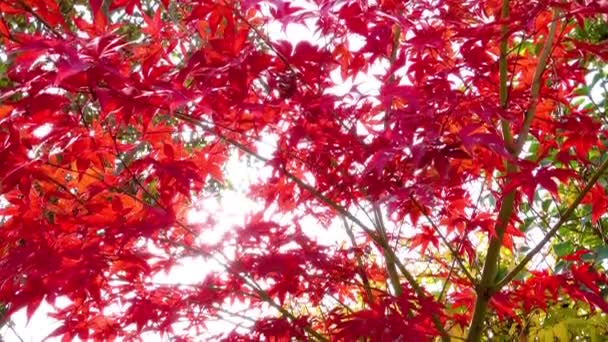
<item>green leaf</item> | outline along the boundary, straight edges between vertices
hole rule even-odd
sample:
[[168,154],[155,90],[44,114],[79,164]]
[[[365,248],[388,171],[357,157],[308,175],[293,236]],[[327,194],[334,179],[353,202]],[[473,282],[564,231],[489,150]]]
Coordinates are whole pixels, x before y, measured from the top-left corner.
[[583,108],[585,110],[591,110],[595,109],[595,104],[594,104],[590,102],[591,103],[587,103]]
[[581,255],[581,260],[586,262],[590,262],[594,260],[594,258],[593,254],[588,253],[586,254]]
[[542,202],[542,208],[544,212],[548,212],[550,205],[551,207],[551,201],[553,200],[549,199],[547,199]]
[[595,251],[596,255],[595,260],[600,262],[606,259],[608,259],[608,246],[599,246]]
[[[583,98],[577,98],[577,99],[572,101],[572,105],[573,107],[577,107],[581,105],[585,102],[585,99]],[[585,96],[586,94],[587,93],[582,93],[581,95],[581,91],[575,91],[575,95],[581,96]],[[576,94],[577,93],[579,94]]]
[[496,205],[496,201],[494,197],[495,196],[489,196],[488,199],[489,205],[494,206]]
[[558,243],[552,246],[555,253],[558,257],[562,257],[571,253],[574,252],[574,246],[572,242],[570,241],[565,241],[567,242]]
[[605,77],[602,73],[603,72],[596,72],[589,86],[589,88],[593,88],[597,83]]
[[585,86],[578,88],[574,90],[574,94],[576,95],[583,96],[587,95],[589,92],[589,88],[588,86]]
[[557,262],[554,268],[554,272],[556,273],[560,273],[565,270],[566,270],[568,263],[562,260],[561,260]]
[[520,230],[523,232],[526,232],[530,227],[535,220],[536,219],[532,217],[528,217],[523,220],[523,224],[520,226]]
[[530,146],[529,151],[531,154],[536,155],[538,151],[539,145],[539,143],[537,141],[533,141]]
[[508,271],[509,271],[507,267],[501,266],[497,272],[496,276],[495,281],[498,281],[497,282],[504,278],[508,273]]

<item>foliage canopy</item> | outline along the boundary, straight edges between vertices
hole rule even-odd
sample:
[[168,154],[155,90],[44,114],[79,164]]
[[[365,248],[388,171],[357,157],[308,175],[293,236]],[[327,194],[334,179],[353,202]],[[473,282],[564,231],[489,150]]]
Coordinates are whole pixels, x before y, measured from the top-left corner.
[[[98,340],[140,338],[145,331],[163,334],[175,340],[277,341],[298,340],[340,341],[467,340],[598,340],[607,334],[608,291],[607,152],[608,5],[605,1],[491,0],[351,1],[161,0],[0,0],[0,192],[2,199],[0,238],[0,298],[6,319],[24,307],[30,316],[43,301],[69,300],[69,304],[55,307],[52,317],[62,323],[50,336]],[[242,224],[226,231],[218,242],[206,238],[223,217],[207,210],[204,222],[188,221],[192,205],[232,187],[226,164],[234,157],[254,175],[244,192],[260,206]],[[200,270],[205,280],[194,284],[158,283],[155,277],[194,257],[216,262],[222,270]],[[220,336],[209,336],[206,328],[219,319],[235,325]],[[329,242],[315,228],[342,230],[347,238],[341,243]],[[292,32],[310,30],[312,39],[297,41]]]

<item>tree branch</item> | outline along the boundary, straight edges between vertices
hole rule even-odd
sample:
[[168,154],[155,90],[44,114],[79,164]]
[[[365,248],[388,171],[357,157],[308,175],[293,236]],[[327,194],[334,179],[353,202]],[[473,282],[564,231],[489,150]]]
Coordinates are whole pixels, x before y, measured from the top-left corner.
[[[383,247],[383,253],[385,258],[386,268],[389,276],[390,282],[394,290],[395,295],[399,298],[402,294],[402,290],[398,273],[395,265],[395,261],[387,251]],[[375,224],[377,228],[377,232],[379,236],[386,244],[388,247],[388,239],[386,233],[386,229],[381,215],[382,215],[381,211],[378,205],[374,203],[373,207],[373,211]]]
[[[490,239],[490,243],[487,251],[480,282],[476,289],[477,296],[467,339],[472,342],[480,341],[483,330],[484,322],[492,294],[493,284],[495,280],[499,264],[500,250],[505,232],[514,209],[515,197],[515,191],[513,190],[504,196],[495,227],[496,236]],[[517,157],[521,151],[528,135],[537,104],[540,91],[542,75],[545,69],[553,43],[553,37],[557,28],[558,16],[558,11],[554,10],[551,26],[537,65],[532,82],[529,106],[524,117],[524,122],[519,132],[517,140],[511,150],[511,155]],[[506,106],[507,84],[507,60],[506,51],[509,37],[503,33],[500,44],[501,52],[499,65],[500,73],[500,106]],[[501,20],[506,21],[509,15],[509,0],[502,0]],[[507,175],[517,171],[517,166],[511,162],[507,160]],[[506,141],[510,136],[510,131],[508,125],[503,123],[503,133]],[[506,24],[503,24],[501,32],[506,32]]]
[[553,47],[553,40],[556,33],[557,25],[559,21],[559,9],[554,9],[552,20],[545,43],[541,52],[533,78],[528,109],[525,115],[524,120],[514,147],[514,154],[515,156],[519,155],[528,136],[531,124],[535,114],[538,103],[540,93],[542,76],[546,68],[547,62]]
[[[499,64],[499,100],[501,109],[505,110],[507,109],[508,95],[508,84],[507,86],[508,68],[507,58],[508,52],[508,25],[503,23],[501,29],[500,53]],[[501,122],[503,137],[508,148],[511,148],[512,142],[513,139],[509,123],[506,119],[502,119]],[[504,0],[501,12],[501,20],[507,20],[509,13],[509,5],[508,0]]]
[[514,207],[515,191],[511,191],[504,198],[499,212],[495,229],[496,236],[490,240],[480,282],[476,289],[477,296],[474,310],[469,329],[468,341],[480,341],[483,330],[483,326],[491,294],[488,290],[491,288],[495,279],[498,267],[500,251],[504,234]]
[[[357,255],[357,265],[359,268],[359,274],[361,278],[366,294],[368,300],[371,304],[373,301],[373,295],[369,281],[364,269],[364,265],[361,256]],[[358,248],[355,238],[354,234],[346,219],[342,217],[346,232],[349,237],[354,248]]]
[[[477,296],[467,338],[471,342],[477,342],[481,340],[484,322],[487,312],[490,299],[494,292],[494,283],[499,265],[500,251],[504,234],[514,208],[515,196],[515,191],[513,190],[505,195],[499,212],[495,229],[496,236],[490,240],[480,282],[476,289]],[[559,17],[559,11],[555,8],[547,39],[543,47],[533,79],[531,87],[531,96],[528,108],[525,115],[523,124],[519,132],[518,137],[511,151],[511,155],[517,159],[528,136],[530,128],[536,109],[540,92],[542,75],[546,67],[547,61],[551,51]],[[507,99],[502,97],[507,95],[502,93],[506,88],[506,74],[501,73],[500,85],[501,99],[501,104]],[[503,0],[501,15],[501,20],[507,20],[509,12],[509,5],[508,0]],[[506,64],[506,55],[502,49],[506,47],[508,36],[502,36],[501,41],[501,61]],[[507,160],[507,175],[517,171],[517,166],[511,162]]]

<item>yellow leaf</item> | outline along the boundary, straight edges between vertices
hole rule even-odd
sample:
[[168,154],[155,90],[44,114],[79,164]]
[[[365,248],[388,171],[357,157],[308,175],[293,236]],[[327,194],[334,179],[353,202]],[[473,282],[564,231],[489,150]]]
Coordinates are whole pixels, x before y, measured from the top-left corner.
[[554,334],[552,329],[545,329],[547,330],[543,330],[542,335],[541,341],[552,342],[554,342]]
[[516,334],[517,330],[517,323],[513,323],[510,328],[508,333],[510,337],[511,336],[514,336]]
[[[538,340],[536,341],[542,342],[545,342],[545,336],[546,334],[544,330],[539,330],[537,333]],[[533,339],[530,341],[535,341],[537,340]]]
[[570,341],[568,331],[568,327],[566,323],[562,322],[559,322],[561,323],[555,325],[553,328],[553,334],[557,337],[560,342],[568,342]]
[[448,331],[449,335],[456,337],[462,337],[462,338],[466,337],[465,331],[459,325],[455,325]]
[[600,341],[600,337],[598,332],[596,328],[594,327],[593,326],[590,332],[591,340],[593,342],[598,342]]

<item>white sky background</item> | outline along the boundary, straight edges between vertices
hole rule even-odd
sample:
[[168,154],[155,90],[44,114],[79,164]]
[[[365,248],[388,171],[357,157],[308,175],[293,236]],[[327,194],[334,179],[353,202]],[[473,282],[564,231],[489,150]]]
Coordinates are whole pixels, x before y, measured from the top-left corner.
[[[244,224],[248,213],[257,211],[263,206],[250,200],[243,192],[251,182],[267,170],[253,170],[233,155],[227,166],[225,178],[233,184],[235,190],[223,190],[219,199],[210,198],[197,203],[190,216],[192,222],[203,221],[209,213],[218,216],[216,230],[200,237],[207,241],[220,239],[225,231]],[[24,341],[39,342],[60,325],[46,316],[50,309],[49,305],[43,302],[40,308],[33,316],[28,325],[24,309],[12,316],[15,330]],[[174,267],[168,275],[155,277],[154,282],[163,283],[172,283],[193,284],[201,281],[207,273],[201,270],[222,270],[221,266],[211,261],[207,262],[200,260],[182,260],[182,265]],[[382,84],[371,75],[382,73],[383,66],[377,65],[366,75],[360,74],[356,80],[341,80],[338,69],[331,75],[337,83],[342,85],[331,90],[337,94],[343,94],[350,90],[353,84],[359,85],[358,89],[363,93],[376,93]],[[323,43],[306,27],[292,24],[287,26],[286,35],[281,30],[281,23],[268,24],[267,32],[270,36],[289,40],[295,47],[297,42],[305,40]],[[311,235],[322,239],[319,243],[332,244],[349,240],[339,222],[335,227],[322,228],[314,219],[302,222],[303,228]],[[261,155],[270,155],[273,151],[274,141],[271,136],[258,145]],[[221,332],[232,330],[234,326],[228,323],[216,322],[208,325],[210,331]],[[9,327],[4,327],[0,333],[6,342],[21,342]],[[532,229],[528,235],[530,242],[538,241],[544,236],[540,229]],[[591,94],[598,103],[603,95],[603,89],[596,85]],[[352,50],[360,48],[364,42],[354,37],[350,42]],[[145,341],[167,341],[159,336],[149,334],[145,336]],[[361,216],[364,222],[368,221],[367,217]],[[57,341],[61,338],[54,338],[49,341]],[[588,82],[592,79],[593,75],[589,75]],[[60,298],[56,304],[62,303]],[[300,5],[299,0],[295,5]],[[39,132],[44,135],[45,131]]]

